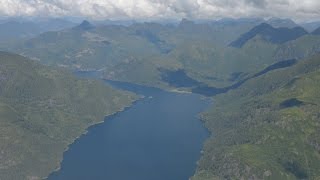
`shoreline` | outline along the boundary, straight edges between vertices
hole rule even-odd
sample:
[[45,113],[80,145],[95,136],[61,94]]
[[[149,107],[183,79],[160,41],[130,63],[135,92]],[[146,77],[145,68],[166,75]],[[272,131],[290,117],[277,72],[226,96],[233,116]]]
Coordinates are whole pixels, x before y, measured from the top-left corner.
[[47,176],[39,179],[45,180],[49,178],[50,176],[51,175],[61,170],[61,166],[64,158],[64,153],[68,151],[69,150],[71,145],[73,144],[83,136],[85,136],[89,131],[89,129],[93,127],[101,124],[107,121],[108,119],[109,118],[127,110],[133,106],[142,99],[145,97],[138,97],[138,98],[130,103],[130,104],[123,107],[117,111],[112,113],[108,115],[104,115],[104,116],[103,120],[96,122],[97,123],[88,124],[88,126],[85,130],[85,131],[75,138],[72,142],[68,144],[66,148],[63,152],[63,156],[61,160],[61,161],[58,162],[57,168],[50,172],[51,173]]
[[174,89],[169,89],[168,92],[176,93],[183,94],[194,94],[192,92],[184,90]]
[[[188,177],[191,178],[196,174],[199,163],[203,155],[204,150],[204,146],[207,141],[212,135],[212,133],[206,125],[205,122],[204,117],[201,115],[205,112],[212,106],[214,105],[213,103],[213,99],[211,98],[206,97],[200,94],[194,93],[193,92],[176,89],[159,88],[159,87],[148,86],[146,87],[156,88],[170,93],[183,94],[194,94],[199,95],[202,100],[208,100],[211,102],[210,103],[203,111],[199,112],[199,113],[196,118],[202,125],[208,133],[208,137],[203,141],[202,147],[200,152],[200,157],[195,163],[195,168],[192,176]],[[105,115],[103,120],[96,123],[89,124],[85,131],[71,142],[63,152],[63,156],[56,169],[50,173],[47,177],[46,177],[42,179],[47,179],[51,175],[61,170],[61,166],[64,158],[64,153],[68,151],[69,150],[71,145],[73,144],[79,139],[87,134],[92,127],[99,125],[107,121],[109,118],[127,110],[133,106],[141,100],[150,97],[148,96],[138,95],[136,100],[132,101],[129,105],[125,106],[119,110],[115,112],[108,115]],[[138,84],[136,85],[140,85],[144,86],[146,85]],[[104,80],[109,80],[107,79],[101,79]],[[135,92],[127,91],[133,93]]]

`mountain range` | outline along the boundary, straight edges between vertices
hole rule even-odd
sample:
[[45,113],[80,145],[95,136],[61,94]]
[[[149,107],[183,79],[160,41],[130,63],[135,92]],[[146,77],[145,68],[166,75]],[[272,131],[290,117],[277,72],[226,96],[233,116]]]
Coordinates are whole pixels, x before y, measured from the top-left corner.
[[[85,117],[82,111],[86,106],[101,107],[91,117],[100,117],[103,107],[115,105],[115,111],[135,100],[135,95],[115,91],[96,82],[78,80],[64,71],[99,71],[102,79],[130,82],[170,90],[175,89],[197,93],[214,99],[215,105],[200,116],[212,135],[206,142],[195,175],[191,178],[195,180],[218,179],[318,179],[320,175],[319,109],[320,43],[319,29],[307,30],[288,19],[272,19],[266,21],[259,19],[224,19],[217,21],[193,21],[185,19],[178,23],[169,24],[152,22],[145,23],[133,22],[125,25],[113,24],[94,24],[84,20],[81,24],[56,31],[45,32],[26,39],[19,39],[15,42],[1,44],[1,49],[25,56],[37,62],[33,62],[18,55],[2,53],[3,66],[1,83],[13,88],[6,91],[14,100],[10,107],[21,108],[20,112],[26,112],[23,117],[31,116],[34,109],[41,109],[42,115],[48,115],[51,101],[46,98],[52,94],[42,96],[35,104],[27,104],[30,109],[18,104],[29,103],[28,98],[33,99],[46,92],[67,94],[71,91],[78,96],[62,97],[68,99],[67,110],[76,112],[70,119],[81,115]],[[30,126],[38,133],[51,126],[64,127],[62,133],[53,128],[44,138],[55,137],[59,134],[68,134],[69,128],[75,121],[55,123],[53,119],[45,123],[40,123],[37,116]],[[34,172],[25,164],[15,166],[17,162],[37,162],[42,156],[27,161],[16,159],[12,162],[9,154],[2,165],[13,169],[10,174],[19,167],[23,169],[19,175],[42,176],[41,172]],[[44,166],[47,173],[56,164],[60,156],[52,152],[51,166]],[[79,129],[68,137],[67,143],[59,144],[59,152],[80,133]],[[15,76],[18,83],[7,83],[7,74],[12,74],[22,72]],[[108,101],[116,96],[122,97],[121,104]],[[87,102],[72,110],[72,104],[81,101],[78,98]],[[57,87],[66,87],[68,92],[59,92]],[[16,117],[13,110],[7,108],[11,117]],[[20,96],[21,89],[26,88],[26,95]],[[95,91],[87,89],[88,84],[95,87]],[[82,130],[89,123],[80,123]],[[59,103],[56,110],[60,117],[60,110]],[[59,84],[49,85],[48,80]],[[20,70],[16,64],[25,65]],[[15,63],[11,71],[10,62]],[[22,149],[26,153],[35,151]],[[89,124],[98,121],[94,118]],[[30,87],[39,87],[36,91]],[[94,93],[94,97],[86,96]],[[79,87],[72,90],[71,86]],[[48,112],[42,109],[48,107]],[[38,150],[44,148],[35,146]],[[97,100],[102,97],[105,101]],[[36,82],[41,84],[27,84]],[[99,104],[92,104],[95,100]],[[61,116],[68,116],[62,112]],[[6,140],[9,153],[10,148]],[[77,81],[81,84],[72,84]],[[12,137],[19,136],[13,133]],[[32,76],[27,74],[34,72]],[[85,92],[85,96],[79,96]],[[66,140],[62,137],[58,140]],[[10,59],[20,59],[15,61]],[[47,78],[45,82],[42,78]]]
[[61,30],[75,26],[76,25],[72,22],[62,19],[50,19],[35,21],[26,20],[18,19],[10,19],[0,22],[0,36],[1,44],[5,45],[9,42],[14,41],[21,39],[27,39],[48,31],[56,31]]
[[264,40],[273,43],[278,44],[282,44],[286,42],[294,40],[307,34],[309,33],[301,27],[295,27],[291,29],[287,28],[275,28],[268,24],[264,23],[262,23],[240,37],[236,40],[230,43],[230,46],[235,47],[241,48],[243,46],[250,40],[255,37],[258,36]]
[[300,27],[289,28],[285,27],[275,28],[265,23],[259,24],[260,20],[245,20],[237,21],[225,20],[209,23],[198,23],[185,19],[176,25],[166,25],[155,23],[136,23],[129,26],[113,25],[94,25],[87,21],[75,27],[58,31],[47,32],[33,38],[15,43],[11,46],[6,46],[1,49],[24,55],[49,65],[59,66],[81,71],[96,70],[104,71],[104,78],[108,79],[133,82],[135,83],[170,88],[167,83],[162,81],[162,72],[158,69],[177,70],[184,70],[188,76],[200,82],[207,84],[212,87],[222,87],[234,84],[232,77],[234,72],[243,75],[236,80],[240,81],[265,68],[269,65],[278,61],[290,59],[299,59],[318,52],[317,46],[320,37],[309,33]]

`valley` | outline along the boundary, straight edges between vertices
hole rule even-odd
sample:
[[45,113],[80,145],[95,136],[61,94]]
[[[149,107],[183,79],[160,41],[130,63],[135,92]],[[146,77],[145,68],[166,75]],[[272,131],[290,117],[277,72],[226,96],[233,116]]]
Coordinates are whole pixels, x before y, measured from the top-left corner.
[[[137,22],[126,25],[112,24],[95,24],[86,20],[77,25],[59,30],[41,33],[30,38],[14,40],[10,43],[0,44],[0,49],[11,53],[0,53],[0,112],[0,116],[7,119],[0,124],[3,130],[1,149],[0,178],[27,179],[39,179],[51,175],[49,179],[87,179],[96,175],[96,179],[107,177],[111,179],[158,179],[188,179],[196,180],[245,179],[320,179],[320,133],[319,113],[320,87],[320,42],[319,29],[314,27],[308,30],[288,19],[245,19],[225,19],[201,22],[184,19],[175,23]],[[184,141],[185,151],[177,152]],[[62,169],[52,174],[53,170],[58,167],[60,162]],[[113,169],[112,173],[107,173],[103,166]],[[39,168],[30,168],[31,163],[37,163]],[[200,125],[199,118],[204,123],[205,128]],[[182,163],[171,167],[167,164]],[[129,150],[121,153],[121,147]],[[214,103],[208,109],[209,101]],[[88,134],[79,137],[88,130]],[[70,144],[70,149],[63,154]],[[127,107],[125,111],[115,114]],[[155,167],[145,166],[149,163]],[[82,172],[80,168],[89,170]],[[101,123],[106,115],[106,121]]]

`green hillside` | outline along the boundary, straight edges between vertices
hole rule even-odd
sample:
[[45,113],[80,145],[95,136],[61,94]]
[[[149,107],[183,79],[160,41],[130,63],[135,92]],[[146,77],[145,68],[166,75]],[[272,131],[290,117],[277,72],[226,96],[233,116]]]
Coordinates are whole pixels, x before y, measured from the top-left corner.
[[45,177],[59,166],[63,153],[74,140],[86,131],[89,126],[101,122],[106,115],[110,115],[123,109],[134,101],[136,97],[129,93],[117,91],[105,85],[101,82],[97,82],[92,80],[78,79],[71,74],[62,70],[51,69],[20,56],[3,52],[0,52],[0,179],[41,179]]
[[[167,85],[161,81],[161,77],[158,68],[173,69],[184,69],[188,74],[197,80],[217,86],[224,86],[233,83],[228,81],[232,73],[239,71],[247,72],[254,69],[251,67],[244,67],[244,63],[254,61],[260,57],[251,58],[247,54],[246,50],[242,51],[237,49],[226,47],[229,43],[254,26],[257,22],[222,24],[207,23],[201,24],[196,24],[191,21],[184,20],[178,26],[163,25],[155,23],[146,23],[134,24],[128,27],[112,25],[87,28],[81,28],[77,27],[56,32],[48,32],[34,38],[18,43],[11,47],[6,46],[1,49],[9,50],[30,57],[31,59],[38,60],[45,64],[66,67],[75,70],[104,70],[105,77],[111,79],[164,87]],[[131,76],[137,72],[141,72],[144,76]],[[260,62],[256,63],[251,63],[253,67],[260,66]],[[266,41],[261,46],[269,46]],[[265,51],[260,50],[259,52],[269,52],[269,50]]]
[[[161,69],[166,69],[171,71],[184,70],[189,77],[211,87],[226,87],[242,80],[258,72],[275,62],[294,58],[299,59],[313,54],[319,51],[318,47],[320,36],[309,35],[300,28],[293,29],[283,28],[274,28],[268,25],[258,27],[259,21],[223,23],[196,23],[183,19],[178,25],[165,25],[154,23],[138,23],[128,26],[109,25],[103,26],[94,26],[86,21],[78,26],[61,31],[44,33],[34,38],[17,43],[12,46],[2,48],[31,58],[45,64],[64,67],[74,70],[88,71],[95,70],[100,70],[106,79],[125,81],[165,88],[171,88],[168,83],[163,81]],[[240,48],[228,47],[229,44],[248,32],[253,32],[256,28],[265,33],[270,29],[276,32],[265,34],[261,33],[253,34]],[[295,38],[290,37],[281,43],[275,43],[267,38],[276,39],[287,31],[291,32]],[[301,31],[305,32],[296,37],[296,31]],[[234,75],[242,75],[238,78]]]
[[[155,23],[138,23],[128,26],[109,25],[96,27],[85,21],[79,26],[61,31],[44,33],[34,38],[3,48],[24,55],[48,65],[64,67],[70,70],[87,71],[99,71],[105,79],[124,81],[164,88],[179,88],[195,92],[215,91],[220,95],[215,97],[215,106],[203,114],[203,119],[209,130],[213,133],[211,138],[207,140],[194,180],[203,179],[320,179],[320,135],[319,131],[320,77],[320,36],[308,34],[301,28],[274,28],[266,24],[255,27],[258,22],[228,23],[195,23],[184,19],[179,25],[163,25]],[[90,125],[101,120],[104,114],[109,114],[118,110],[132,101],[132,97],[115,91],[99,83],[86,80],[76,80],[69,74],[47,68],[27,61],[25,66],[10,65],[16,61],[8,61],[0,66],[0,80],[1,104],[3,116],[13,120],[3,125],[4,138],[7,145],[1,159],[0,174],[9,177],[18,169],[26,169],[16,176],[41,177],[58,165],[65,147]],[[245,33],[248,35],[241,39],[240,46],[233,47],[227,46]],[[13,139],[19,139],[15,145],[8,145]],[[292,22],[279,21],[274,23],[281,25]],[[211,92],[201,93],[208,96],[216,94]],[[39,168],[31,167],[36,161]],[[47,144],[38,144],[33,142],[44,142]],[[8,58],[14,55],[3,54]],[[75,130],[74,124],[80,124]],[[13,147],[18,152],[10,151]],[[46,159],[48,153],[53,155]],[[31,138],[24,141],[23,137]],[[96,87],[91,89],[88,85]],[[43,117],[47,119],[44,124]]]
[[212,132],[212,136],[205,144],[203,155],[200,161],[194,180],[202,179],[320,179],[320,116],[319,111],[320,107],[320,54],[302,61],[297,64],[289,68],[276,70],[250,80],[237,89],[216,97],[215,100],[215,106],[203,114],[203,119],[208,129]]

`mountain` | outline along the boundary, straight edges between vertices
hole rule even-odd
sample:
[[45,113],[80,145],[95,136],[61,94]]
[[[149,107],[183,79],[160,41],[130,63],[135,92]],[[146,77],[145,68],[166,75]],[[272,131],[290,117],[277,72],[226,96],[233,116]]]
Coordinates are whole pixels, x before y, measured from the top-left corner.
[[[29,57],[46,65],[62,67],[74,71],[99,71],[107,79],[129,82],[168,89],[178,89],[195,92],[215,99],[215,105],[201,116],[207,127],[214,135],[205,143],[202,157],[199,163],[194,179],[317,179],[320,173],[319,158],[319,100],[320,36],[308,33],[301,27],[289,28],[285,27],[275,28],[257,19],[243,19],[239,21],[226,19],[215,22],[200,23],[184,19],[179,24],[139,23],[124,26],[120,25],[111,25],[93,26],[88,20],[75,27],[55,32],[47,32],[3,48]],[[60,72],[54,75],[47,67],[42,66],[52,79],[59,78],[58,74],[63,75],[57,82],[69,81],[71,87],[77,87]],[[30,68],[25,71],[17,70],[13,72],[26,72],[18,77],[28,84],[28,71],[32,72],[36,68]],[[272,20],[280,26],[289,26],[290,20]],[[68,86],[62,94],[68,94],[71,88],[64,83],[61,87]],[[44,88],[39,84],[23,86]],[[50,86],[53,92],[60,93],[59,89]],[[89,105],[96,107],[92,103],[100,99],[93,99]],[[89,90],[83,92],[100,95]],[[21,86],[12,89],[20,92]],[[55,128],[49,134],[55,136]],[[43,133],[42,127],[35,129]],[[11,85],[20,85],[12,81]],[[38,79],[32,75],[30,79]],[[36,82],[49,82],[37,80]],[[83,94],[77,92],[71,94]]]
[[73,28],[75,30],[85,30],[83,31],[94,29],[95,28],[94,25],[92,25],[89,21],[85,20],[81,23],[81,24]]
[[[154,23],[136,23],[129,26],[114,25],[98,26],[93,26],[90,22],[86,21],[75,27],[55,32],[48,32],[10,46],[3,47],[4,50],[12,51],[24,55],[48,65],[65,67],[74,70],[87,71],[98,70],[103,72],[104,78],[114,80],[130,82],[169,89],[176,88],[171,81],[166,81],[166,73],[173,74],[182,70],[187,77],[179,76],[180,80],[191,79],[199,85],[209,86],[211,88],[222,88],[230,86],[252,76],[270,65],[282,60],[295,59],[300,59],[317,52],[317,38],[312,38],[307,34],[290,41],[279,44],[264,40],[271,34],[275,38],[290,38],[302,29],[274,28],[266,24],[256,25],[261,21],[257,19],[243,19],[239,21],[233,20],[221,20],[216,22],[197,23],[184,18],[177,26]],[[257,29],[252,38],[248,40],[242,48],[235,48],[227,46],[231,42],[252,28]],[[195,86],[179,87],[191,91]],[[179,85],[179,79],[174,77]],[[283,35],[287,31],[291,32]],[[265,39],[261,38],[263,34]]]
[[48,19],[44,20],[32,21],[17,19],[9,19],[11,20],[6,20],[1,23],[0,24],[0,38],[1,44],[7,45],[6,44],[7,42],[16,41],[22,39],[26,39],[34,37],[44,32],[51,31],[60,30],[71,27],[74,25],[73,23],[65,20],[59,19]]
[[311,33],[314,35],[320,35],[320,27],[316,29]]
[[95,20],[97,21],[93,21],[93,25],[94,24],[98,26],[113,25],[118,25],[129,26],[133,24],[138,23],[134,20]]
[[38,26],[42,29],[42,34],[43,32],[52,31],[58,31],[75,26],[75,23],[71,21],[65,20],[67,19],[54,18],[52,19],[40,19],[33,21]]
[[245,45],[248,41],[257,36],[259,36],[263,39],[272,43],[277,44],[281,44],[289,41],[294,40],[304,35],[309,34],[304,29],[300,27],[296,27],[291,29],[287,28],[275,28],[268,24],[264,23],[261,24],[255,27],[248,32],[242,35],[236,40],[231,43],[230,42],[230,46],[238,48],[240,48]]
[[[54,32],[47,32],[30,39],[21,41],[10,46],[6,45],[1,47],[3,50],[10,51],[27,56],[48,65],[60,66],[69,68],[73,70],[100,70],[105,72],[105,78],[116,80],[125,81],[148,85],[159,86],[168,88],[168,84],[162,80],[159,69],[163,68],[169,70],[184,69],[189,76],[198,81],[220,87],[228,85],[234,82],[228,80],[233,73],[237,72],[250,73],[255,73],[257,67],[259,69],[266,65],[274,63],[271,53],[275,48],[273,44],[263,44],[259,45],[259,50],[253,51],[260,54],[256,56],[251,56],[251,48],[241,50],[227,47],[230,42],[257,25],[258,20],[252,20],[232,21],[232,23],[221,22],[199,23],[184,19],[177,25],[153,23],[136,23],[129,26],[114,25],[98,26],[93,27],[90,23],[86,21],[76,27]],[[251,64],[251,66],[246,66],[246,64]]]
[[320,21],[312,21],[314,22],[309,22],[301,23],[300,25],[305,28],[308,32],[311,32],[320,27]]
[[0,145],[1,149],[0,156],[0,179],[43,179],[53,171],[58,168],[63,157],[63,153],[74,140],[85,132],[88,127],[94,124],[100,123],[106,115],[110,115],[118,111],[131,104],[136,97],[129,93],[116,90],[100,82],[92,80],[79,79],[64,70],[54,69],[41,65],[36,62],[14,54],[4,52],[0,52],[0,136]]
[[[46,64],[61,66],[65,66],[73,69],[84,70],[96,70],[108,68],[112,68],[115,66],[122,66],[121,71],[128,65],[142,63],[146,65],[138,66],[141,69],[154,63],[152,73],[156,71],[158,65],[166,63],[166,66],[176,65],[176,62],[162,61],[155,60],[163,56],[170,56],[175,46],[179,46],[185,41],[191,41],[189,34],[192,32],[175,27],[153,23],[148,23],[136,24],[129,26],[110,25],[104,26],[98,26],[93,28],[89,22],[85,21],[79,26],[61,31],[55,32],[47,32],[33,38],[16,43],[12,49],[7,44],[1,49],[11,51],[28,56],[33,59],[37,59]],[[195,30],[204,32],[207,34],[197,34],[199,41],[203,39],[208,39],[206,35],[213,31],[211,27],[202,25],[203,29]],[[181,32],[181,37],[175,36]],[[222,33],[224,30],[218,30]],[[121,73],[116,76],[120,77]],[[150,77],[154,77],[153,73]],[[214,35],[212,38],[216,38]],[[167,57],[162,58],[168,59]]]
[[319,112],[320,104],[319,82],[320,78],[320,56],[319,54],[300,61],[296,64],[286,68],[275,70],[249,80],[236,89],[215,97],[215,106],[206,112],[202,114],[203,119],[206,126],[214,135],[206,141],[202,155],[196,174],[192,179],[194,180],[213,179],[319,179],[320,175],[320,128],[319,124],[320,116]]
[[217,24],[223,25],[230,24],[228,25],[232,24],[234,25],[245,24],[256,24],[256,25],[260,24],[265,21],[264,20],[260,18],[240,18],[236,19],[232,18],[224,18],[217,20],[212,22],[212,23]]
[[8,21],[10,22],[5,22],[1,24],[0,25],[0,37],[1,41],[6,41],[14,39],[25,38],[31,37],[35,35],[39,34],[42,32],[41,28],[34,23],[32,22],[24,22],[12,21]]
[[272,27],[279,28],[283,27],[284,28],[292,28],[300,26],[293,21],[294,20],[288,19],[275,18],[271,18],[269,19],[264,23],[266,23],[272,26]]
[[278,47],[273,57],[278,60],[283,60],[285,56],[286,59],[303,59],[310,56],[320,53],[320,36],[311,34],[310,34],[303,36],[295,40],[287,42]]

